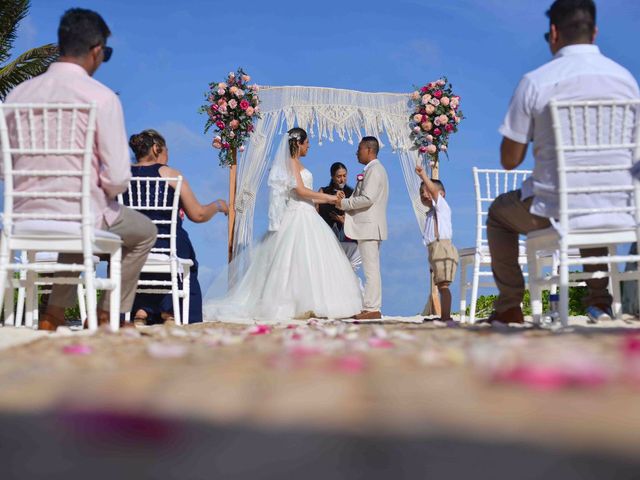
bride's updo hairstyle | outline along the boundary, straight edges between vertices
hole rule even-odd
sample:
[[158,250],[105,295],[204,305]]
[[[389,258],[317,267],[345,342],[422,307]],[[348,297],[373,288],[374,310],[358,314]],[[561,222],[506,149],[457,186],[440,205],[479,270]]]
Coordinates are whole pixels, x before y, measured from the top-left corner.
[[298,153],[299,147],[307,138],[307,133],[303,128],[295,127],[288,131],[290,155],[294,158]]
[[129,141],[129,145],[133,152],[137,160],[146,157],[152,149],[153,145],[157,145],[162,152],[166,146],[166,141],[156,130],[148,129],[136,134],[131,135]]

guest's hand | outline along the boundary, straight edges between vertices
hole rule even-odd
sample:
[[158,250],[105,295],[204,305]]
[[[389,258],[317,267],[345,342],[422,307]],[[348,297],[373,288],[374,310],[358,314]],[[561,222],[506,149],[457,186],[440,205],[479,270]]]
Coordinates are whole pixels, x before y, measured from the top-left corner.
[[340,200],[344,199],[346,196],[344,192],[344,191],[339,190],[341,191],[337,191],[336,195],[338,198]]
[[344,224],[345,220],[345,215],[339,215],[334,212],[333,211],[330,215],[330,216],[333,220],[342,224]]
[[421,164],[417,164],[415,168],[415,172],[421,177],[425,174],[425,170],[423,166]]
[[217,213],[224,213],[225,216],[227,216],[229,212],[228,204],[224,200],[220,199],[219,199],[215,201],[215,202],[217,209]]

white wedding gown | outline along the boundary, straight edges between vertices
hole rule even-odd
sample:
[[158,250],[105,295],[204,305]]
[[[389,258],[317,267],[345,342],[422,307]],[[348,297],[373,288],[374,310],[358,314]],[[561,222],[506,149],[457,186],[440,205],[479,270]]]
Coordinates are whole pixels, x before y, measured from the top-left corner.
[[[224,297],[206,301],[203,308],[205,321],[220,321],[240,323],[269,322],[284,322],[295,319],[320,318],[338,319],[350,317],[362,311],[362,300],[359,282],[349,261],[331,229],[318,214],[312,201],[300,199],[294,191],[289,200],[278,230],[267,234],[254,250],[248,269],[241,279]],[[301,175],[304,185],[313,190],[313,178],[310,171],[303,169]]]

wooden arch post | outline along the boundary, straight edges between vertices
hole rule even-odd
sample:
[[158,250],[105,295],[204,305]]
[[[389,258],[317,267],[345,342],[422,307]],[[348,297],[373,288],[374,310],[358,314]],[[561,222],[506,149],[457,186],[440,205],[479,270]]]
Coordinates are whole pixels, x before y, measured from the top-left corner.
[[[429,267],[429,295],[422,315],[436,315],[439,317],[441,314],[441,309],[439,293],[434,281],[434,275]],[[436,152],[434,165],[431,170],[431,178],[434,179],[439,180],[439,160]]]
[[237,164],[237,151],[235,148],[231,150],[232,160],[229,171],[229,199],[228,206],[229,210],[228,219],[228,262],[230,263],[233,258],[234,225],[235,221],[235,208],[236,186]]

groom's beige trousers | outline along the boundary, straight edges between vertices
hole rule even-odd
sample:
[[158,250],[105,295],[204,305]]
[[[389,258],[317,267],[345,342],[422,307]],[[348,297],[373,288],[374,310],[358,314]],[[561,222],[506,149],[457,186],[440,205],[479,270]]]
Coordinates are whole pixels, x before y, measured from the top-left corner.
[[364,296],[363,303],[363,310],[368,311],[380,311],[382,300],[380,262],[380,252],[381,240],[358,240],[358,246],[362,260],[362,264],[365,278]]

